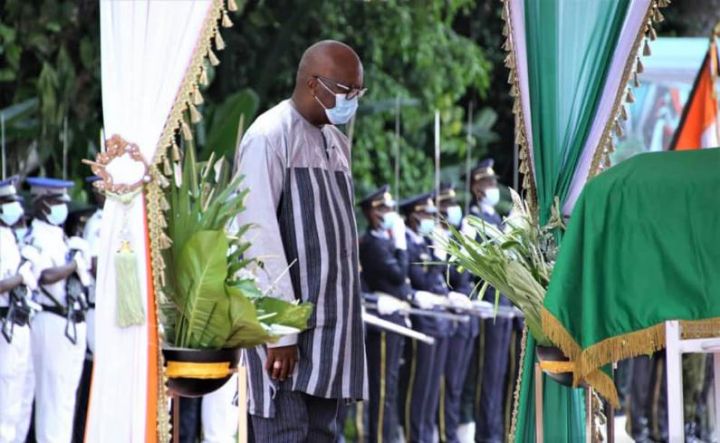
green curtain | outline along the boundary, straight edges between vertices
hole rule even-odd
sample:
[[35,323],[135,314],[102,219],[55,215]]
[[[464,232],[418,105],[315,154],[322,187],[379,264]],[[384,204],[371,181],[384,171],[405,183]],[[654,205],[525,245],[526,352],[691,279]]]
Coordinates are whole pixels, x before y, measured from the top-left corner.
[[[535,180],[538,196],[539,220],[542,225],[548,221],[555,196],[564,203],[596,111],[629,4],[629,0],[525,0],[525,27]],[[545,377],[544,384],[544,440],[555,443],[584,441],[584,395],[582,390],[566,388]],[[536,361],[534,340],[529,336],[525,351],[516,430],[516,442],[530,443],[535,441],[535,421],[533,368]]]

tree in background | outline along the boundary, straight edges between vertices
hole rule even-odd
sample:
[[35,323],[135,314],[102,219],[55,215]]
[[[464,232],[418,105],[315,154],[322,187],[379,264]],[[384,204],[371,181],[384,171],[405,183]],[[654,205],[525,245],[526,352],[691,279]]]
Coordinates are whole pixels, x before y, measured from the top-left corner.
[[19,172],[24,175],[30,172],[59,176],[63,174],[63,146],[67,146],[67,178],[78,178],[90,172],[77,160],[93,155],[97,150],[101,120],[99,48],[99,22],[97,1],[65,1],[51,0],[37,1],[5,0],[0,8],[0,108],[5,118],[8,165],[8,173]]

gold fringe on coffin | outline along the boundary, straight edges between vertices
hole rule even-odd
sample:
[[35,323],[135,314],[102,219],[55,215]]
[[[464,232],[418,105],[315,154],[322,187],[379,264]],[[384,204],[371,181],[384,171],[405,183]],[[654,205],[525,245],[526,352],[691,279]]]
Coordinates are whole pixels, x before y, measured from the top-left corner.
[[[207,55],[212,54],[211,49],[215,35],[218,42],[222,41],[219,35],[220,23],[225,27],[232,25],[225,7],[224,0],[213,0],[200,32],[194,51],[159,140],[155,155],[152,160],[151,175],[153,179],[146,187],[147,213],[154,289],[156,318],[161,321],[160,305],[167,301],[162,289],[165,282],[165,265],[161,251],[168,248],[172,242],[163,231],[166,225],[165,212],[169,207],[163,189],[169,185],[169,181],[160,170],[166,156],[177,162],[179,155],[174,152],[177,137],[180,132],[188,133],[189,129],[184,119],[184,113],[188,107],[193,115],[193,104],[198,105],[202,103],[198,85],[207,83],[207,76],[204,67]],[[159,442],[167,442],[170,438],[170,421],[167,408],[161,406],[169,404],[166,388],[167,379],[162,353],[162,343],[164,338],[159,330],[158,363],[158,378],[159,382],[157,428]],[[234,10],[238,9],[234,1],[229,0],[228,7]],[[199,113],[193,116],[193,121],[197,119]]]
[[[575,363],[575,371],[573,375],[573,382],[576,386],[585,381],[604,397],[618,407],[618,396],[612,379],[599,369],[604,366],[621,360],[638,356],[651,354],[665,348],[665,321],[644,329],[613,337],[608,338],[583,350],[565,328],[552,313],[543,308],[541,314],[543,331],[552,342],[556,344],[571,361]],[[712,337],[720,334],[720,317],[700,320],[679,320],[683,339]]]

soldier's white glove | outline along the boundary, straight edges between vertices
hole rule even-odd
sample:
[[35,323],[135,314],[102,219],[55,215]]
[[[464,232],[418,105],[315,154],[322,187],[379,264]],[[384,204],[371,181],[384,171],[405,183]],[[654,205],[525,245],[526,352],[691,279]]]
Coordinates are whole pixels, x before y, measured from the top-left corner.
[[76,264],[76,272],[83,286],[88,287],[92,283],[92,279],[88,269],[90,269],[87,263],[84,258],[83,254],[79,253],[75,253],[73,259]]
[[400,216],[396,214],[395,216],[396,218],[392,228],[391,233],[394,243],[396,249],[407,250],[406,227],[404,220]]
[[42,257],[37,248],[30,245],[24,245],[21,251],[21,256],[31,262],[35,263],[39,263],[42,261]]
[[23,284],[30,290],[37,290],[37,282],[34,275],[32,271],[32,264],[27,261],[22,264],[18,270],[18,274],[22,277]]
[[451,307],[462,309],[473,309],[473,304],[467,295],[457,292],[451,291],[448,296],[449,303]]
[[398,312],[405,310],[407,307],[406,303],[394,297],[387,295],[379,295],[377,302],[377,308],[378,312],[382,315],[391,315]]
[[437,297],[436,295],[426,291],[417,291],[414,295],[414,300],[417,305],[422,309],[427,309],[425,310],[432,309],[436,305]]
[[67,244],[69,249],[79,251],[83,253],[83,255],[88,256],[89,254],[89,243],[84,239],[80,237],[74,236],[68,239]]

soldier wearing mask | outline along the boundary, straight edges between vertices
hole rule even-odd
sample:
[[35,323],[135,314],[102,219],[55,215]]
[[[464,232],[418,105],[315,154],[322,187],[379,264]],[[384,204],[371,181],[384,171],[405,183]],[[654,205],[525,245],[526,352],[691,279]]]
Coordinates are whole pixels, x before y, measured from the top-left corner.
[[28,286],[33,287],[35,283],[28,264],[24,263],[21,254],[21,247],[13,229],[22,219],[24,212],[16,187],[16,178],[0,181],[0,326],[2,334],[0,336],[0,443],[7,443],[25,439],[22,434],[23,420],[22,407],[23,387],[27,374],[30,369],[31,351],[29,323],[31,311],[27,301],[28,295]]
[[[440,401],[443,406],[439,415],[438,420],[441,442],[459,443],[458,429],[461,419],[461,401],[465,379],[470,365],[473,352],[473,344],[479,332],[479,319],[474,317],[468,322],[455,322],[454,334],[448,340],[448,357],[444,371],[444,384]],[[463,219],[462,209],[458,203],[455,190],[451,183],[442,183],[436,199],[441,218],[436,234],[441,236],[450,237],[450,226],[458,230],[462,229]],[[461,270],[454,266],[448,264],[447,277],[450,306],[460,310],[473,308],[469,296],[474,288],[471,276],[467,271]],[[443,261],[449,261],[446,251],[436,246],[434,250],[437,257]]]
[[[414,329],[435,338],[435,345],[429,345],[411,339],[406,347],[402,382],[408,384],[402,401],[405,441],[420,442],[432,442],[437,419],[440,392],[445,365],[448,354],[448,339],[453,333],[453,326],[450,320],[438,317],[413,315],[411,318]],[[438,264],[439,259],[432,253],[431,240],[435,227],[435,217],[437,212],[432,193],[426,193],[409,198],[400,204],[401,213],[405,216],[407,225],[407,242],[410,282],[415,293],[413,302],[423,309],[432,309],[436,306],[447,306],[448,287],[445,280],[446,266]]]
[[72,182],[49,178],[28,178],[27,183],[31,186],[32,204],[35,217],[27,237],[28,254],[38,285],[37,299],[43,308],[33,319],[31,336],[33,360],[35,405],[35,440],[40,441],[70,442],[72,438],[73,420],[75,410],[76,394],[82,371],[86,348],[86,329],[84,321],[84,313],[86,306],[85,291],[90,282],[88,261],[85,257],[86,245],[82,239],[66,237],[63,227],[68,214],[68,189],[73,186]]
[[[368,223],[368,230],[360,239],[359,254],[363,280],[377,305],[377,311],[373,313],[388,321],[401,325],[405,325],[406,318],[399,312],[412,297],[412,291],[408,282],[408,264],[406,230],[404,222],[395,211],[395,203],[389,191],[389,187],[385,185],[365,197],[359,204]],[[399,372],[403,348],[405,340],[403,336],[371,326],[366,328],[366,347],[368,362],[369,400],[369,442],[392,442],[397,440],[398,420],[398,400]]]

